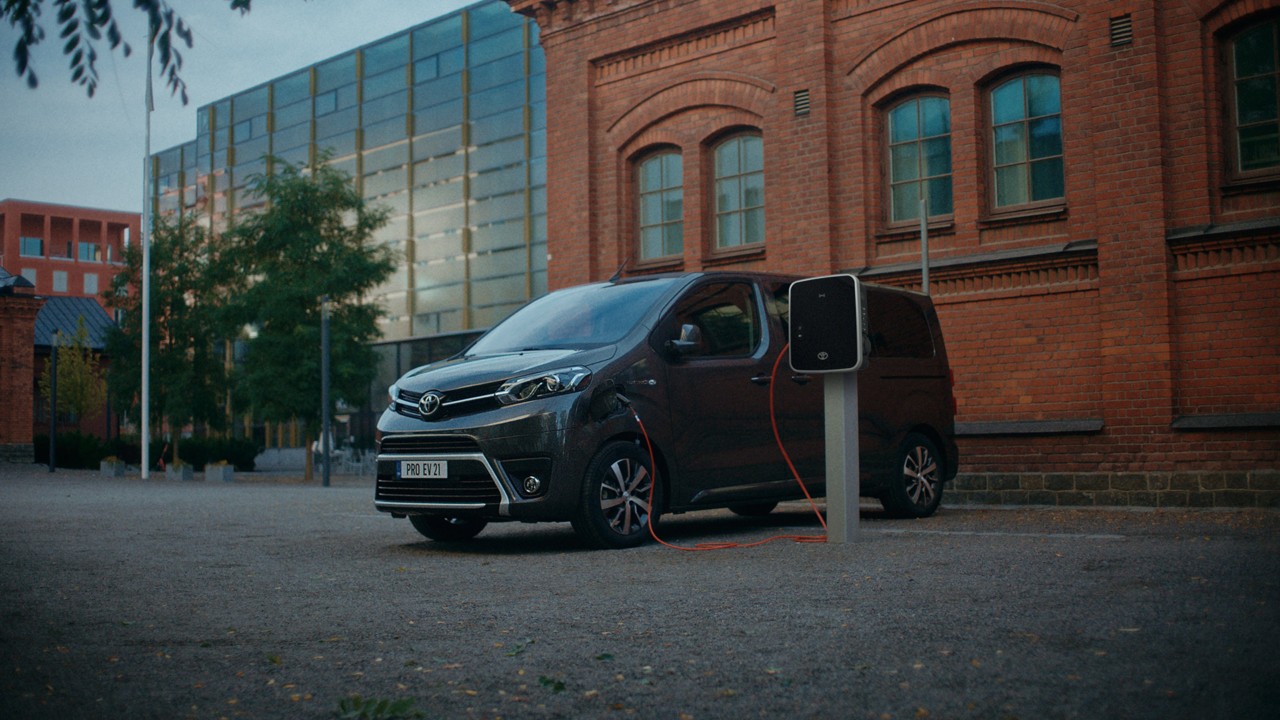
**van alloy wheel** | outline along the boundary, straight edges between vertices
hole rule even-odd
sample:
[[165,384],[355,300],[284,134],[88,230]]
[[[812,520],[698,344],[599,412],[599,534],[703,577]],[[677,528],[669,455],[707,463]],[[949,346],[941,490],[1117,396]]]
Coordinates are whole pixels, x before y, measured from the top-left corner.
[[941,456],[932,440],[922,434],[912,433],[906,438],[900,451],[897,467],[900,474],[891,484],[882,502],[886,510],[895,515],[916,518],[928,517],[935,513],[940,504],[943,490],[942,482],[943,474]]
[[649,534],[649,524],[657,522],[657,514],[651,507],[651,496],[654,486],[654,477],[650,469],[648,456],[633,442],[613,442],[604,446],[593,459],[587,469],[578,513],[572,523],[576,532],[592,546],[604,548],[618,548],[633,547],[642,543]]

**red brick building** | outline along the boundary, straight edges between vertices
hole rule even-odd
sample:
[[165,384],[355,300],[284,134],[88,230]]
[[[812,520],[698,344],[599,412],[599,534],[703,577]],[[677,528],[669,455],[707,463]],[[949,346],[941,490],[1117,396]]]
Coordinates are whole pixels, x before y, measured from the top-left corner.
[[741,268],[816,275],[850,271],[872,281],[919,288],[921,197],[926,197],[932,283],[956,375],[963,466],[951,498],[984,502],[1174,505],[1280,505],[1280,2],[1259,0],[982,1],[910,0],[508,0],[514,10],[536,18],[547,57],[549,284],[553,288],[607,277],[628,260],[631,272]]
[[34,457],[32,425],[33,419],[33,377],[35,365],[35,327],[37,316],[45,300],[35,295],[32,284],[20,276],[12,276],[0,266],[0,400],[0,462],[31,462]]
[[34,284],[38,295],[49,296],[93,297],[106,309],[101,293],[109,288],[112,279],[123,267],[123,249],[131,239],[140,238],[141,217],[139,213],[115,211],[6,199],[0,201],[0,262],[11,274],[23,276]]

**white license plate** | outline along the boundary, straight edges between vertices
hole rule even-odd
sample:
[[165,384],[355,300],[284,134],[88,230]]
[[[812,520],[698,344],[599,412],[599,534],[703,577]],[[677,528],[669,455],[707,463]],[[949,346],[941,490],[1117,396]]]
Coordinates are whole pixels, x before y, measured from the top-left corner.
[[427,460],[423,461],[400,461],[398,476],[404,479],[442,479],[448,477],[448,462],[443,460]]

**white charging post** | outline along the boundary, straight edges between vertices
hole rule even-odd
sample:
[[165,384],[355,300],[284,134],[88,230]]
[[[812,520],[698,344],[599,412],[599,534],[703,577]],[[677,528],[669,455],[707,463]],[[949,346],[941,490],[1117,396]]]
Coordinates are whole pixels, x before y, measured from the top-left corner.
[[790,365],[798,373],[824,373],[824,426],[828,543],[848,543],[858,539],[860,495],[858,372],[864,360],[863,295],[860,281],[853,275],[834,275],[795,281],[790,288]]

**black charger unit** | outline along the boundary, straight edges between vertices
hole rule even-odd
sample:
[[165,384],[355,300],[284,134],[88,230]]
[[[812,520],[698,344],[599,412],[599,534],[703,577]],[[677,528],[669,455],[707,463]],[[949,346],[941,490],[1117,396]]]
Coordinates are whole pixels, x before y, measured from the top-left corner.
[[864,358],[864,295],[861,281],[853,275],[841,274],[799,280],[792,283],[789,292],[789,315],[790,365],[794,371],[804,373],[839,373],[856,371],[862,366]]

